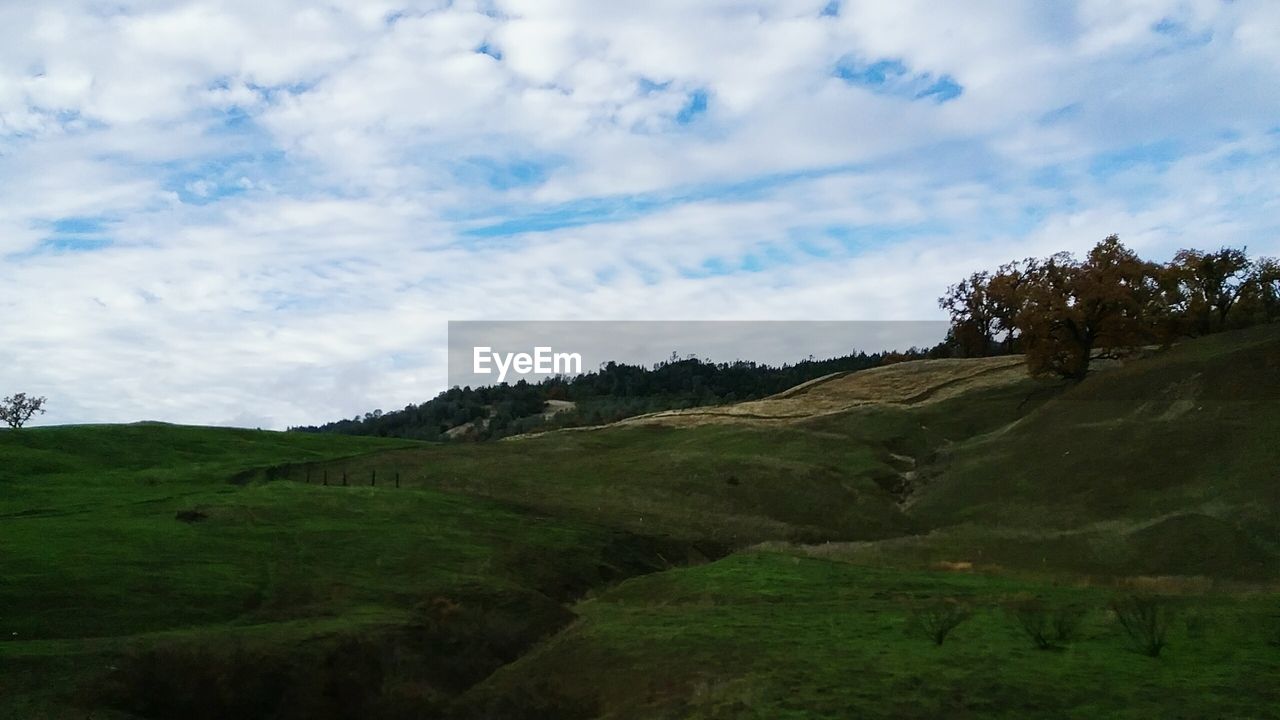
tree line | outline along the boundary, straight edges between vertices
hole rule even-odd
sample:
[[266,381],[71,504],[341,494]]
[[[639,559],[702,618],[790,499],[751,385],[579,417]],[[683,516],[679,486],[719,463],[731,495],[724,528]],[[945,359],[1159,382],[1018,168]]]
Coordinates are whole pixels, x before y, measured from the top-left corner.
[[[862,370],[898,361],[940,356],[946,352],[941,346],[930,350],[913,348],[903,352],[857,352],[834,358],[819,360],[811,358],[797,363],[774,366],[748,361],[716,362],[673,353],[669,359],[649,367],[610,361],[594,371],[571,377],[552,377],[533,384],[526,381],[492,386],[452,388],[423,403],[384,413],[380,410],[318,426],[295,427],[290,430],[435,440],[452,438],[493,439],[531,431],[602,424],[650,412],[714,405],[762,398],[830,373]],[[548,413],[548,401],[571,401],[573,408],[560,412]]]
[[1008,263],[991,272],[977,272],[949,287],[938,303],[950,314],[951,326],[946,343],[955,357],[974,357],[1000,353],[1024,353],[1032,373],[1079,380],[1087,374],[1092,360],[1147,345],[1167,345],[1179,339],[1280,320],[1280,261],[1274,258],[1250,259],[1244,249],[1227,247],[1211,252],[1187,249],[1179,251],[1169,263],[1145,261],[1113,235],[1100,242],[1082,260],[1065,251],[1042,259],[1032,258]]

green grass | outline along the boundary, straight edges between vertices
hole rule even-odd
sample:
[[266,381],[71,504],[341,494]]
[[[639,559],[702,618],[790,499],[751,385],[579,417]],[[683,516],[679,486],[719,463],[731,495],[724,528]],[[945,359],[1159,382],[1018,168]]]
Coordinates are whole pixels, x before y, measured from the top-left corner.
[[[771,538],[808,539],[885,537],[899,534],[909,528],[890,495],[873,482],[874,473],[884,471],[882,451],[868,443],[852,442],[845,437],[799,429],[759,429],[709,426],[696,428],[627,427],[555,433],[494,443],[439,446],[400,451],[326,464],[331,482],[343,472],[366,483],[372,470],[385,479],[400,471],[404,483],[499,499],[557,515],[722,547],[739,546]],[[298,468],[289,477],[301,480],[304,471]],[[312,468],[313,482],[321,468]]]
[[1229,522],[1200,514],[1188,513],[1140,523],[1103,523],[1080,529],[1057,531],[1028,528],[995,528],[974,523],[947,527],[924,534],[905,536],[879,542],[835,543],[799,547],[780,545],[816,557],[839,559],[875,566],[926,568],[944,564],[968,563],[977,568],[993,572],[1005,571],[1044,576],[1194,576],[1227,583],[1272,579],[1280,572],[1274,554],[1264,549],[1260,542]]
[[1163,353],[1100,372],[1035,409],[1013,426],[952,447],[931,470],[936,479],[914,497],[907,513],[928,527],[968,522],[988,527],[1075,528],[1102,521],[1144,521],[1175,513],[1193,512],[1225,519],[1274,549],[1280,534],[1280,487],[1274,472],[1280,457],[1280,326],[1269,326],[1187,342]]
[[[0,459],[28,474],[0,480],[5,512],[0,521],[0,667],[0,716],[13,716],[5,702],[27,702],[48,692],[40,669],[69,656],[87,656],[72,684],[88,684],[109,662],[100,660],[131,646],[175,642],[219,646],[229,637],[248,638],[283,653],[313,637],[374,626],[400,627],[420,604],[439,597],[464,604],[555,604],[612,578],[651,569],[679,550],[590,524],[550,520],[489,501],[426,489],[308,486],[295,483],[231,484],[228,480],[247,468],[339,457],[404,445],[374,440],[162,426],[33,429],[0,435]],[[200,522],[181,522],[175,514],[189,509],[205,514]]]
[[[676,718],[1195,717],[1277,717],[1280,709],[1280,649],[1268,645],[1260,627],[1278,610],[1275,596],[1196,596],[1171,599],[1181,615],[1172,625],[1169,648],[1157,660],[1138,654],[1104,609],[1117,589],[1061,586],[996,576],[880,569],[771,553],[740,554],[715,563],[632,580],[578,607],[579,622],[472,691],[476,694],[509,692],[511,688],[544,682],[565,695],[594,699],[603,718]],[[1060,651],[1037,650],[1004,609],[1014,599],[1031,596],[1088,607],[1079,638]],[[976,611],[938,647],[911,629],[912,608],[939,598],[957,598]]]
[[[1280,631],[1280,482],[1280,327],[1209,337],[1098,373],[1076,387],[1026,380],[918,406],[872,405],[787,426],[612,427],[477,444],[436,445],[368,438],[142,424],[31,429],[0,433],[0,717],[254,717],[293,718],[518,717],[697,718],[950,717],[1276,717]],[[1159,660],[1134,654],[1104,608],[1134,583],[1172,592],[1182,616]],[[1059,652],[1036,651],[1001,607],[1028,595],[1090,607],[1080,639]],[[912,608],[941,598],[960,598],[976,611],[940,648],[908,630]],[[942,561],[972,563],[981,573],[939,572]],[[757,542],[787,553],[746,551]]]

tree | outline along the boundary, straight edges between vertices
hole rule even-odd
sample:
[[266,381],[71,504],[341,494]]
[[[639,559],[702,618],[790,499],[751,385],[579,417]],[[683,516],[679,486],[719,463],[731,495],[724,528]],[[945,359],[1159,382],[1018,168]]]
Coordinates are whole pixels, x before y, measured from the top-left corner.
[[992,278],[987,272],[979,272],[947,288],[946,292],[939,300],[939,306],[949,312],[952,325],[952,338],[961,357],[981,357],[987,355],[993,340],[995,318],[986,292]]
[[1272,322],[1280,320],[1280,259],[1264,257],[1253,263],[1238,305],[1244,316],[1255,322]]
[[1177,252],[1169,268],[1182,293],[1183,308],[1193,334],[1204,335],[1224,329],[1231,311],[1246,290],[1253,268],[1244,250],[1225,247],[1215,252],[1203,252],[1187,249]]
[[1051,650],[1060,648],[1074,639],[1085,612],[1084,608],[1074,605],[1062,605],[1051,607],[1038,598],[1026,598],[1016,602],[1010,607],[1010,611],[1020,627],[1036,648],[1043,650]]
[[1137,651],[1151,657],[1158,657],[1167,644],[1167,635],[1173,619],[1173,609],[1163,598],[1149,595],[1136,595],[1116,599],[1109,606],[1117,621],[1129,637]]
[[12,429],[21,429],[34,415],[45,413],[44,407],[48,398],[42,397],[29,396],[25,393],[19,393],[5,398],[0,403],[0,418]]
[[1082,262],[1067,253],[1059,253],[1034,267],[1026,281],[1026,295],[1017,323],[1031,371],[1038,374],[1053,374],[1076,380],[1085,378],[1096,350],[1113,351],[1151,341],[1154,337],[1147,310],[1158,293],[1159,268],[1140,259],[1113,234],[1095,246]]
[[947,598],[933,601],[915,608],[912,615],[910,626],[917,632],[924,635],[937,646],[942,646],[951,631],[973,616],[972,610],[966,605],[955,599]]
[[951,321],[947,344],[955,347],[960,357],[978,357],[1001,351],[1010,353],[1018,345],[1019,333],[1018,319],[1026,305],[1028,287],[1040,265],[1039,261],[1029,258],[1004,264],[994,273],[978,272],[951,286],[939,300],[939,306],[948,311]]
[[987,284],[986,296],[995,334],[1001,337],[1005,352],[1013,351],[1018,341],[1019,330],[1017,325],[1018,318],[1026,306],[1028,285],[1035,275],[1039,262],[1032,257],[1019,262],[1010,262],[1000,267]]
[[1032,372],[1079,380],[1086,376],[1093,358],[1114,357],[1121,351],[1150,343],[1167,345],[1186,335],[1198,335],[1280,320],[1280,260],[1268,257],[1251,262],[1243,249],[1225,247],[1213,253],[1182,249],[1167,265],[1144,261],[1112,235],[1096,245],[1082,261],[1064,251],[1042,260],[1030,259],[1001,266],[995,273],[977,272],[949,288],[938,304],[950,313],[951,327],[940,351],[965,356],[984,355],[990,352],[1023,352]]

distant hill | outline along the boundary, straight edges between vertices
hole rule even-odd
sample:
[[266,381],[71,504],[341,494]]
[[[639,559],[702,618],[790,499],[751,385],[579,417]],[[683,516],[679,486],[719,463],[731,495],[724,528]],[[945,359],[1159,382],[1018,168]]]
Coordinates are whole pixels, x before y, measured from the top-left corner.
[[[397,467],[411,483],[519,503],[547,512],[733,547],[769,540],[800,542],[884,540],[870,550],[920,560],[1025,565],[1055,563],[1082,571],[1214,572],[1247,576],[1272,573],[1280,556],[1280,485],[1275,478],[1280,449],[1280,326],[1272,325],[1189,340],[1166,351],[1101,362],[1083,383],[1031,378],[1019,357],[921,360],[831,375],[759,400],[646,414],[598,427],[546,432],[482,446],[425,446],[360,458],[355,468]],[[1187,544],[1186,554],[1162,552],[1157,563],[1149,549]]]
[[[541,430],[603,424],[656,411],[710,406],[762,398],[830,374],[852,372],[896,362],[927,357],[941,351],[941,346],[932,352],[913,348],[905,352],[861,352],[824,360],[809,359],[777,367],[748,361],[717,363],[691,357],[673,357],[651,367],[611,362],[580,376],[479,387],[454,387],[421,404],[389,412],[376,410],[359,417],[312,426],[293,427],[291,431],[406,438],[419,440],[492,439]],[[557,412],[548,412],[553,403],[572,403],[556,407]]]

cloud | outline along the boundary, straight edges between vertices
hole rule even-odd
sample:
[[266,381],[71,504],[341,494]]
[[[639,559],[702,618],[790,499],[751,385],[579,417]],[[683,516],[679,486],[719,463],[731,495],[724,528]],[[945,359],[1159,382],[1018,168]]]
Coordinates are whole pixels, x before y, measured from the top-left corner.
[[956,276],[1012,258],[1086,247],[1112,231],[1156,258],[1184,246],[1249,245],[1252,253],[1280,253],[1275,185],[1280,173],[1280,58],[1272,41],[1280,22],[1273,3],[1154,0],[1063,4],[823,2],[602,3],[588,0],[460,2],[56,2],[0,6],[0,118],[0,389],[50,395],[48,422],[163,420],[284,427],[426,400],[444,385],[444,324],[451,319],[936,319],[934,299]]

